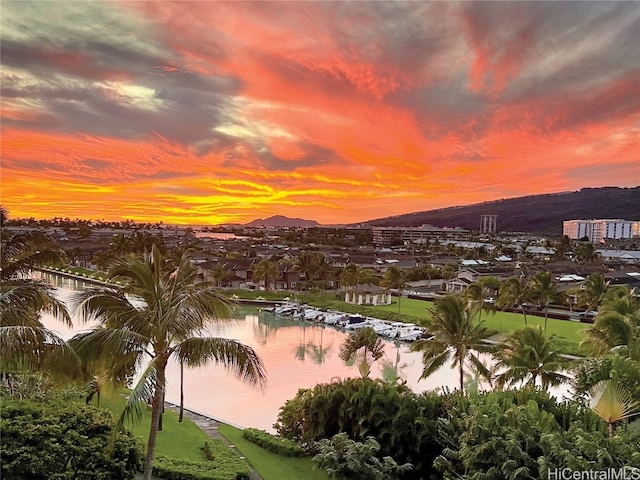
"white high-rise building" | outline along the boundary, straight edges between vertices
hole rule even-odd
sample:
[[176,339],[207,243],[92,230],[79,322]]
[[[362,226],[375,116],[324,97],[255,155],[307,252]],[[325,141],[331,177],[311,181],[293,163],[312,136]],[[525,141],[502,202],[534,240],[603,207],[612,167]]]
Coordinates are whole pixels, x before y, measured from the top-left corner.
[[571,239],[580,239],[586,237],[593,243],[599,243],[605,239],[628,239],[640,236],[640,221],[631,221],[619,219],[592,219],[590,220],[569,220],[563,222],[563,235],[567,236]]

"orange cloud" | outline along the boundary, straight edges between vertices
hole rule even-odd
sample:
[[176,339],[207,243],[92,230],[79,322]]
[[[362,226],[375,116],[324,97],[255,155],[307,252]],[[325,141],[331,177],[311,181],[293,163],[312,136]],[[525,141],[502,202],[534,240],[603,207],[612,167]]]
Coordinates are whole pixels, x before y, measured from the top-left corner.
[[[636,186],[639,179],[640,101],[638,97],[640,54],[632,40],[640,15],[633,5],[613,2],[582,4],[525,1],[512,3],[376,2],[249,2],[92,2],[85,4],[58,2],[47,18],[38,3],[2,5],[7,27],[2,30],[2,203],[13,216],[59,216],[187,223],[243,222],[277,213],[335,224],[509,197],[608,185]],[[80,14],[92,28],[73,21]]]

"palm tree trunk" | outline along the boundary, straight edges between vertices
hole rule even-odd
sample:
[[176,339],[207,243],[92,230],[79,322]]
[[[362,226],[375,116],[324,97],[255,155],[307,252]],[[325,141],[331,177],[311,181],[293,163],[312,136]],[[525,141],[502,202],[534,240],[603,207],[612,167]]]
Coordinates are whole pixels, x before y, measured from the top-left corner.
[[463,363],[464,362],[460,361],[459,366],[459,375],[460,389],[462,394],[464,394],[464,376]]
[[548,311],[548,307],[545,306],[545,312],[544,327],[544,331],[546,334],[547,329]]
[[147,449],[144,466],[143,480],[151,480],[153,461],[155,449],[158,430],[163,407],[162,403],[164,395],[166,361],[158,368],[154,395],[152,399],[152,412],[150,426],[150,431],[147,445]]
[[182,360],[180,363],[180,399],[179,416],[179,420],[180,424],[183,420],[184,406],[184,384],[183,380],[184,376],[184,366]]

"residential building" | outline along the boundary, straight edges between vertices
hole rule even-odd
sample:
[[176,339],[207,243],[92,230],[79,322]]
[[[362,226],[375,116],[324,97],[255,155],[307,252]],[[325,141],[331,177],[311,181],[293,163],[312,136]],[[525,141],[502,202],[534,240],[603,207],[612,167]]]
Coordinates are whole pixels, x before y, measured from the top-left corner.
[[563,234],[574,240],[581,239],[585,237],[589,238],[591,243],[600,243],[605,239],[629,239],[635,237],[640,237],[640,221],[632,221],[620,219],[592,219],[590,220],[569,220],[563,222]]

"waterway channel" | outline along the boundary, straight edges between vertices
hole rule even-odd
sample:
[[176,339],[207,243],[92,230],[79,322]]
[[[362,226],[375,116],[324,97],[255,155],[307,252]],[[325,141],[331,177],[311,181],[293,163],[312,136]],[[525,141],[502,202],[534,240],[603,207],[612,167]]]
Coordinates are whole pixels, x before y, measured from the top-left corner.
[[[185,405],[195,411],[243,428],[254,427],[270,431],[280,408],[288,400],[294,397],[298,389],[312,387],[319,383],[326,383],[338,378],[359,377],[356,365],[348,364],[339,358],[340,345],[346,336],[345,332],[331,326],[306,322],[261,311],[254,307],[242,307],[238,311],[235,319],[218,324],[212,328],[211,335],[236,339],[254,348],[265,364],[268,380],[266,390],[260,391],[230,376],[222,367],[213,365],[201,368],[185,370]],[[384,357],[373,364],[370,377],[391,379],[398,377],[416,392],[445,387],[453,389],[457,386],[457,373],[448,367],[444,367],[427,379],[419,380],[422,370],[421,353],[410,352],[409,343],[385,340]],[[49,274],[43,274],[43,278],[56,287],[56,295],[69,306],[74,291],[85,287],[83,282]],[[65,340],[88,327],[74,318],[74,328],[68,328],[52,317],[44,316],[43,321],[47,327],[58,332]],[[171,363],[168,368],[168,385],[166,400],[176,403],[179,399],[179,369],[177,364]]]

